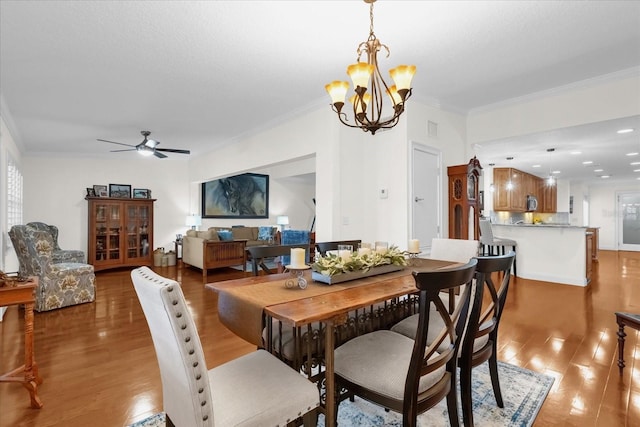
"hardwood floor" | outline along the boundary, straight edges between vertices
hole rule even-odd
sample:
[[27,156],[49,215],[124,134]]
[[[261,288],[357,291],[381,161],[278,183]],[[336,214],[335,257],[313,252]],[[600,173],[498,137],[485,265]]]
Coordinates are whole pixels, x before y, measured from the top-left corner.
[[[628,329],[625,351],[626,369],[621,377],[617,365],[617,328],[614,311],[640,312],[640,253],[600,251],[600,262],[594,265],[594,278],[588,289],[515,278],[512,283],[500,329],[498,359],[556,377],[555,383],[533,426],[640,426],[640,341],[637,331]],[[30,408],[28,393],[20,384],[0,383],[0,427],[28,426],[39,427],[56,426],[75,427],[98,426],[123,426],[162,410],[161,387],[154,349],[148,329],[130,280],[129,269],[97,274],[98,296],[96,302],[43,313],[35,313],[35,352],[43,382],[38,390],[45,407],[39,410]],[[180,281],[195,318],[210,368],[254,349],[219,323],[216,310],[216,294],[203,288],[201,273],[197,270],[169,267],[157,269],[158,273]],[[22,310],[11,306],[0,324],[0,372],[7,371],[22,363]],[[225,269],[209,275],[210,282],[243,277],[242,272]]]

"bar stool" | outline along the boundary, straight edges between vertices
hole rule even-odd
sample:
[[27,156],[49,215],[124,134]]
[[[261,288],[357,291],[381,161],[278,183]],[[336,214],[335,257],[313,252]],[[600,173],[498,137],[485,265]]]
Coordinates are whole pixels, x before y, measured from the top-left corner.
[[[493,235],[491,223],[489,219],[479,219],[480,235],[480,243],[482,246],[482,255],[506,255],[505,247],[511,247],[514,253],[516,252],[517,242],[511,239],[496,237]],[[514,256],[513,271],[514,276],[517,276],[517,266],[516,259]],[[494,248],[496,248],[496,253],[494,254]]]

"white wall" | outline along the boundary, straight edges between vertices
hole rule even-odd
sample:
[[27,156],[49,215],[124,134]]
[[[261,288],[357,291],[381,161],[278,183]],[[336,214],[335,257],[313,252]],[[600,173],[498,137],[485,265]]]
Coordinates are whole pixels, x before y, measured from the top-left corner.
[[64,249],[79,249],[87,252],[88,226],[88,203],[84,199],[87,187],[91,187],[95,184],[128,184],[135,188],[144,188],[152,190],[152,198],[157,199],[154,208],[154,248],[163,247],[167,250],[172,248],[176,233],[183,233],[186,228],[184,224],[188,209],[189,196],[188,189],[188,162],[183,160],[147,158],[131,153],[126,159],[99,159],[23,157],[23,171],[25,178],[24,222],[39,221],[55,225],[59,228],[59,244]]

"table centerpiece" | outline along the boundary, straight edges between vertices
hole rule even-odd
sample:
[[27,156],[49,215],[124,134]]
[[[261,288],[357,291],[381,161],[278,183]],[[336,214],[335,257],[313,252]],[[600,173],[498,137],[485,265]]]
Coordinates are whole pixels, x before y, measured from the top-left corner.
[[318,258],[312,265],[312,280],[329,284],[333,284],[380,274],[401,270],[407,265],[407,261],[405,257],[405,252],[401,251],[396,246],[392,246],[387,249],[382,251],[372,251],[352,253],[347,257],[340,256],[340,254],[330,253],[323,257]]

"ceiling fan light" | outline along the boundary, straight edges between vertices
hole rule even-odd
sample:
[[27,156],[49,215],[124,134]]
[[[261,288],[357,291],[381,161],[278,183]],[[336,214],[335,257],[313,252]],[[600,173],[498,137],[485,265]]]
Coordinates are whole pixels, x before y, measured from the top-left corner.
[[145,143],[146,146],[150,148],[154,148],[159,144],[158,141],[156,141],[152,139],[147,139]]
[[371,64],[363,62],[358,62],[358,63],[347,66],[347,73],[351,78],[354,86],[357,90],[358,87],[366,89],[371,75],[372,75],[374,68],[375,67]]
[[389,72],[392,78],[396,85],[398,91],[405,90],[409,90],[411,87],[411,82],[414,75],[416,71],[416,65],[400,65],[395,68],[390,70]]
[[155,152],[151,149],[141,149],[137,151],[143,156],[148,157],[153,155],[154,153]]

